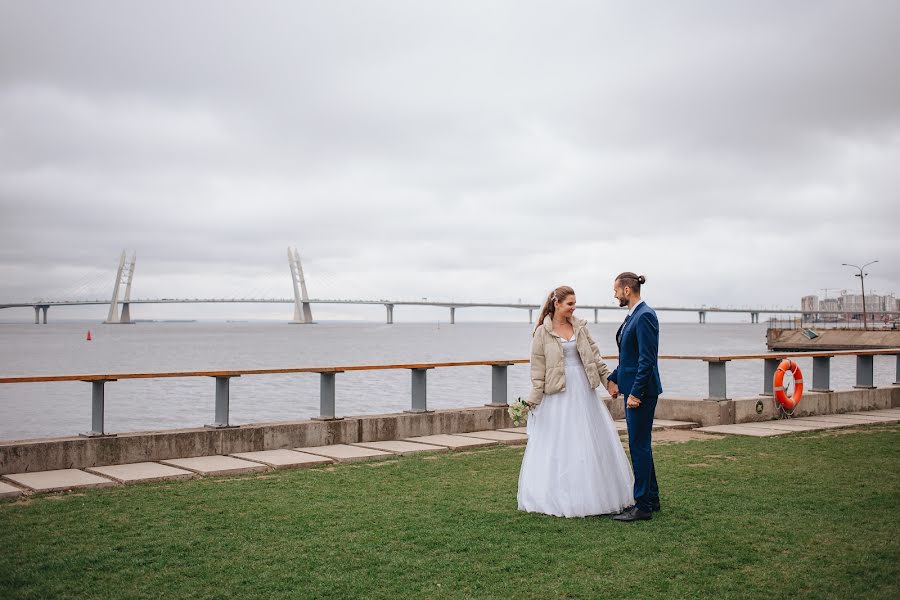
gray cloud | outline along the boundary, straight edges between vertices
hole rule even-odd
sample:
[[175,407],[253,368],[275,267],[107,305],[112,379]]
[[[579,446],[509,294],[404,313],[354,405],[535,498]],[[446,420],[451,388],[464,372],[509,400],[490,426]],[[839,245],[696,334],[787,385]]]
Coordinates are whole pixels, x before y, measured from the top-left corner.
[[900,6],[893,2],[834,2],[545,3],[311,2],[228,3],[5,3],[0,10],[0,300],[21,300],[58,292],[107,294],[118,255],[125,246],[139,253],[135,292],[140,296],[290,295],[284,248],[299,245],[314,295],[538,301],[554,284],[573,282],[582,302],[608,302],[610,277],[623,269],[645,271],[656,304],[795,305],[804,293],[857,283],[840,263],[882,259],[871,271],[873,289],[900,292],[900,265],[896,245],[900,150],[900,83],[890,68],[900,49]]

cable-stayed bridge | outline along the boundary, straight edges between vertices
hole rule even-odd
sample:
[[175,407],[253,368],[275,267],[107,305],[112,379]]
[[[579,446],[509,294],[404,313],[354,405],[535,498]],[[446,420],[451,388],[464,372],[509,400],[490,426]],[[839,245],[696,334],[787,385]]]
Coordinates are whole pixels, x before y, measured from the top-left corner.
[[[135,269],[136,258],[134,254],[129,258],[124,250],[120,259],[111,299],[43,300],[0,303],[0,308],[21,308],[32,307],[35,312],[35,323],[46,323],[49,307],[97,305],[109,305],[109,314],[106,323],[133,323],[130,312],[131,304],[294,304],[294,313],[292,323],[305,324],[313,323],[311,304],[351,305],[384,305],[386,312],[386,323],[393,324],[394,308],[398,306],[429,306],[449,309],[450,324],[455,323],[456,308],[504,308],[528,311],[529,322],[533,322],[535,311],[542,308],[537,304],[520,303],[447,301],[431,300],[310,298],[297,249],[288,248],[288,259],[294,291],[294,298],[143,298],[131,299],[131,290]],[[653,306],[657,312],[692,312],[697,314],[700,323],[705,323],[707,314],[712,313],[749,314],[751,323],[759,323],[759,314],[809,314],[797,309],[753,307],[729,307]],[[594,323],[598,322],[599,310],[623,310],[615,305],[578,304],[580,310],[594,310]],[[846,317],[846,313],[818,311],[816,315],[823,316],[829,315]],[[124,295],[119,296],[124,285]]]
[[[302,304],[363,305],[383,305],[386,309],[386,323],[393,324],[393,312],[395,306],[426,306],[448,308],[450,312],[450,322],[455,323],[455,312],[457,308],[503,308],[527,310],[529,314],[529,322],[533,322],[534,311],[539,310],[540,306],[535,304],[515,303],[397,300],[387,299],[321,299],[311,298],[303,300]],[[137,304],[219,304],[223,303],[236,304],[295,304],[295,299],[291,298],[145,298],[119,302],[125,312],[127,306]],[[705,323],[707,313],[737,313],[750,314],[752,323],[758,322],[759,314],[801,314],[801,310],[787,309],[693,307],[653,307],[658,312],[693,312],[698,314],[701,323]],[[31,307],[35,308],[35,322],[40,321],[40,311],[43,311],[43,322],[47,323],[47,312],[50,307],[96,305],[110,305],[110,300],[94,299],[96,300],[74,300],[40,301],[0,304],[0,308]],[[594,310],[594,322],[597,322],[599,311],[606,310],[622,311],[621,307],[609,305],[592,305],[578,304],[579,310]],[[128,323],[130,320],[120,320],[119,323]]]

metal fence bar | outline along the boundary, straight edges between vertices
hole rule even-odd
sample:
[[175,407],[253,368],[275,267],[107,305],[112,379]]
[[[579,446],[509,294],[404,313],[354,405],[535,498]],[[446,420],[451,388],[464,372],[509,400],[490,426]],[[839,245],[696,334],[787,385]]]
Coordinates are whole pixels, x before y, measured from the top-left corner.
[[508,364],[497,365],[491,365],[492,377],[491,376],[492,385],[492,401],[485,406],[500,407],[504,407],[508,405],[507,401],[508,395],[508,381],[507,374]]
[[411,370],[411,409],[404,412],[419,413],[429,412],[427,409],[427,372],[430,368],[415,368]]
[[233,376],[217,376],[215,379],[215,419],[213,423],[205,425],[205,427],[212,428],[226,428],[231,427],[229,422],[230,412],[230,378]]
[[727,400],[726,369],[726,365],[728,361],[716,361],[708,360],[709,382],[709,393],[708,400]]
[[335,376],[339,371],[332,371],[328,372],[320,372],[320,415],[314,420],[336,420],[335,411],[335,403],[336,389]]
[[774,396],[774,376],[781,359],[775,358],[766,358],[764,361],[764,373],[763,392],[759,395],[766,396]]
[[896,354],[896,369],[895,380],[894,385],[900,385],[900,354]]
[[108,436],[105,432],[105,382],[114,380],[94,380],[89,382],[92,384],[92,424],[90,432],[79,434],[83,437],[99,437]]
[[830,388],[830,368],[831,356],[818,356],[813,358],[813,374],[811,391],[816,392],[833,392]]
[[874,389],[874,357],[871,355],[858,355],[856,363],[856,384],[853,388],[862,389]]

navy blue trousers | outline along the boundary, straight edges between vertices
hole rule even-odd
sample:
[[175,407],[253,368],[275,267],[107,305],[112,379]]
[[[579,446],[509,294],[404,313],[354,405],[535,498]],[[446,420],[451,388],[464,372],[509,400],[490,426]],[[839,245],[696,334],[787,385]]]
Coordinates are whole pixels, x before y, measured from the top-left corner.
[[640,406],[636,409],[626,408],[625,412],[629,443],[629,447],[634,475],[634,499],[639,510],[650,511],[653,504],[659,502],[659,491],[656,477],[651,444],[652,425],[658,398],[643,399]]

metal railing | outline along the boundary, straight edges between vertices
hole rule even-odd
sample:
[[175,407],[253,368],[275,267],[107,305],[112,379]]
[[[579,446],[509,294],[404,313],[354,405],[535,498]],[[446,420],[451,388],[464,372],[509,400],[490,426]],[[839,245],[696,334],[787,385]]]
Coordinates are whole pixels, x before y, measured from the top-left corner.
[[[119,380],[188,377],[209,377],[215,379],[215,404],[214,421],[205,427],[216,428],[234,427],[229,422],[230,380],[236,377],[258,375],[316,373],[320,375],[320,408],[317,420],[336,420],[335,401],[336,375],[349,371],[410,370],[412,380],[410,410],[405,412],[418,413],[430,412],[427,407],[427,371],[435,368],[490,366],[492,371],[491,401],[487,406],[503,407],[507,406],[507,370],[510,365],[530,363],[528,359],[408,364],[368,365],[215,371],[172,372],[0,377],[0,384],[78,381],[90,383],[92,388],[91,431],[79,435],[87,437],[110,436],[105,431],[105,384]],[[708,366],[708,397],[704,400],[719,401],[727,400],[727,363],[732,361],[763,360],[763,395],[773,396],[773,378],[779,362],[785,358],[813,358],[812,392],[830,392],[830,362],[833,357],[856,356],[856,389],[874,389],[874,357],[880,355],[895,356],[897,360],[895,385],[900,385],[900,347],[873,350],[771,353],[763,354],[708,356],[678,355],[660,355],[659,360],[705,361]],[[617,360],[617,355],[611,355],[604,360]]]

